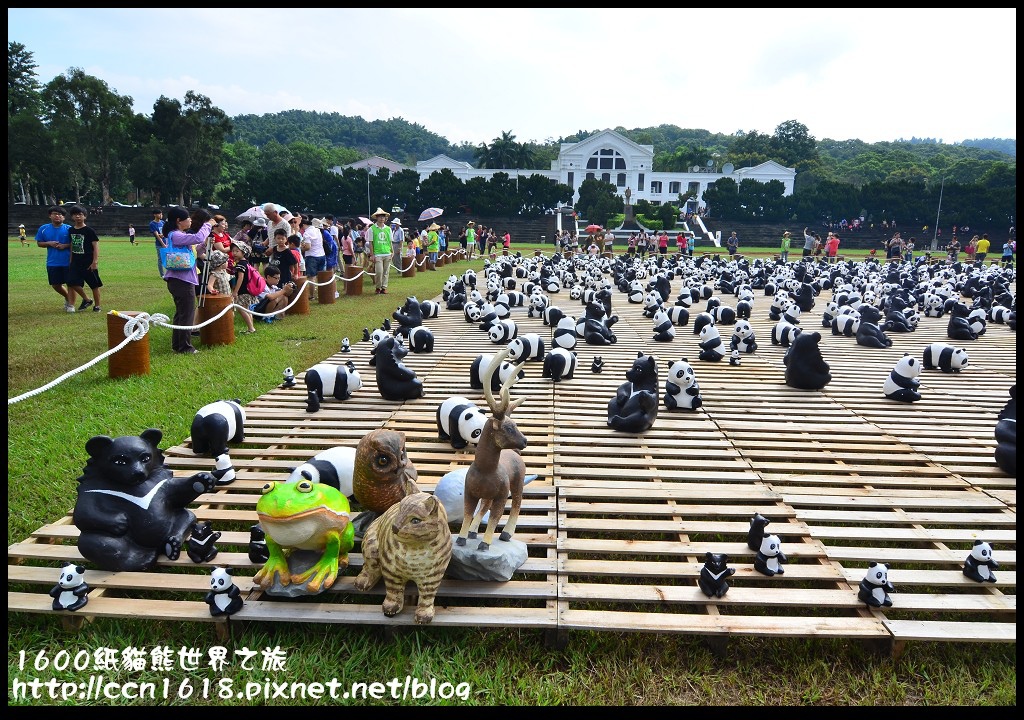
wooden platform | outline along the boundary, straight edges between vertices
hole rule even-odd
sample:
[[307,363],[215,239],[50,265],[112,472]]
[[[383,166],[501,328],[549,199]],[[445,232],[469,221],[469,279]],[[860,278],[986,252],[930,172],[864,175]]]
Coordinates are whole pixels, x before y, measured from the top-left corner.
[[[686,633],[722,639],[736,635],[826,636],[880,640],[893,646],[907,640],[1015,642],[1016,485],[995,466],[993,429],[1016,373],[1015,333],[998,324],[967,348],[971,363],[962,374],[923,373],[920,402],[908,405],[885,399],[881,383],[905,351],[920,358],[927,343],[945,340],[946,319],[923,319],[916,333],[890,334],[895,344],[886,351],[864,348],[819,326],[828,292],[800,319],[805,332],[819,331],[834,380],[821,392],[798,391],[784,384],[783,348],[770,344],[769,297],[755,297],[752,322],[760,347],[737,366],[697,361],[698,343],[691,326],[679,328],[673,343],[656,343],[641,306],[614,295],[617,344],[601,348],[580,342],[576,378],[555,384],[541,377],[541,363],[529,364],[513,395],[527,398],[514,417],[530,441],[523,458],[538,479],[528,485],[516,537],[529,545],[529,560],[509,583],[444,581],[434,625],[519,626],[561,631],[572,629]],[[369,430],[383,426],[403,431],[424,488],[430,490],[447,471],[469,465],[473,457],[437,440],[434,412],[450,395],[464,395],[486,409],[482,393],[469,388],[469,367],[476,355],[499,349],[458,311],[426,321],[435,336],[434,352],[405,358],[423,380],[427,396],[404,404],[384,401],[377,393],[367,342],[327,362],[356,361],[365,386],[347,402],[326,401],[318,414],[305,413],[305,386],[272,390],[249,404],[245,443],[231,450],[238,481],[200,499],[195,512],[223,532],[215,564],[230,567],[248,602],[234,620],[412,625],[410,607],[393,620],[381,614],[382,586],[361,594],[351,584],[363,561],[355,551],[349,569],[327,594],[294,602],[267,596],[254,587],[246,548],[260,487],[327,447],[355,444]],[[185,556],[147,573],[87,572],[94,591],[82,614],[212,621],[204,601],[210,567],[196,567]],[[639,436],[614,432],[606,424],[608,402],[639,351],[656,355],[663,380],[667,362],[689,357],[702,390],[705,405],[696,412],[661,410],[653,429]],[[48,591],[62,562],[82,559],[75,546],[77,531],[66,515],[9,548],[9,612],[51,612]],[[755,511],[769,518],[789,560],[784,575],[768,578],[755,571],[745,535]],[[705,552],[727,553],[736,572],[726,597],[708,600],[695,584]],[[874,611],[857,600],[857,586],[871,561],[890,563],[893,607]],[[962,564],[974,539],[988,540],[1001,567],[995,584],[976,584],[961,573]],[[211,459],[194,456],[188,442],[166,451],[168,465],[181,475],[212,468]],[[550,344],[550,328],[515,308],[520,333],[537,332]],[[570,315],[583,309],[563,291],[551,299]],[[602,374],[589,371],[596,354],[605,360]]]

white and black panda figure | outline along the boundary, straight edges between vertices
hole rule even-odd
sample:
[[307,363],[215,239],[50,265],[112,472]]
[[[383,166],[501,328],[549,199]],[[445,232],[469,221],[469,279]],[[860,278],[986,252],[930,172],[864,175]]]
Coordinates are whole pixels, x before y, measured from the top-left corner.
[[281,386],[283,388],[290,388],[296,385],[294,372],[291,367],[286,367],[283,372],[283,382]]
[[555,294],[561,291],[561,283],[556,276],[553,275],[543,279],[543,290],[549,294]]
[[555,347],[543,359],[542,378],[549,378],[554,382],[572,379],[577,366],[577,353],[560,347]]
[[988,316],[990,321],[997,324],[1007,324],[1010,318],[1012,311],[1011,309],[1000,305],[994,305],[988,309],[990,310]]
[[344,337],[342,340],[340,351],[347,354],[351,352],[350,342],[348,337]]
[[749,320],[752,314],[753,305],[751,300],[741,299],[737,301],[735,310],[736,318]]
[[675,306],[664,307],[665,311],[675,326],[684,327],[689,323],[689,312],[685,307],[674,305]]
[[851,309],[849,312],[840,311],[833,319],[831,327],[832,335],[836,336],[855,337],[859,330],[861,317],[859,313]]
[[654,325],[653,328],[653,340],[657,342],[671,342],[675,337],[675,332],[674,325],[665,310],[659,307],[653,318]]
[[560,320],[567,316],[559,307],[552,305],[548,305],[542,312],[541,317],[545,326],[553,327],[557,325]]
[[371,366],[375,366],[376,362],[376,355],[375,351],[380,342],[390,337],[389,332],[382,328],[378,328],[368,334],[368,338],[371,344],[370,351],[370,358],[368,364]]
[[545,352],[545,345],[543,339],[539,334],[533,333],[526,333],[514,339],[508,343],[507,347],[509,351],[508,359],[514,363],[520,363],[526,361],[543,361]]
[[191,427],[192,450],[195,454],[215,457],[228,452],[227,443],[240,443],[244,441],[245,412],[239,399],[216,401],[200,408],[195,415]]
[[958,373],[968,366],[969,358],[967,351],[942,342],[935,342],[926,346],[923,355],[923,369],[928,370],[938,369],[945,373]]
[[506,344],[511,340],[518,336],[518,328],[515,322],[509,319],[504,319],[493,323],[488,331],[490,341],[495,344]]
[[549,325],[545,312],[551,305],[549,297],[540,292],[535,292],[531,294],[527,314],[529,318],[540,317],[544,320],[544,324]]
[[552,340],[553,346],[572,351],[576,348],[579,336],[577,328],[577,319],[571,316],[565,316],[558,321],[553,333]]
[[351,497],[353,493],[353,481],[356,451],[355,447],[337,446],[322,451],[292,470],[286,482],[299,482],[305,480],[330,486],[338,490],[347,497]]
[[887,592],[895,592],[895,588],[888,580],[887,573],[890,565],[871,561],[864,579],[859,583],[858,598],[871,607],[891,607],[893,603]]
[[769,577],[784,574],[783,564],[789,561],[782,551],[780,537],[766,533],[762,537],[754,562],[754,569]]
[[420,302],[420,306],[422,318],[427,319],[432,318],[436,318],[439,316],[440,306],[436,301],[430,300],[425,300]]
[[883,391],[887,398],[903,402],[915,402],[921,399],[921,395],[918,389],[920,385],[919,377],[921,370],[921,364],[915,357],[905,354],[897,363],[884,382]]
[[643,304],[645,300],[644,284],[635,279],[630,285],[627,294],[627,301],[632,304]]
[[215,458],[215,466],[212,474],[216,480],[218,486],[225,486],[233,482],[236,478],[236,472],[230,457],[229,453],[225,453]]
[[423,325],[408,329],[408,342],[410,351],[414,353],[429,353],[433,352],[435,338],[431,330]]
[[713,316],[707,312],[701,312],[694,316],[693,321],[693,334],[698,336],[701,334],[701,330],[707,325],[713,325],[715,321]]
[[193,523],[189,537],[186,543],[186,552],[192,562],[198,564],[211,562],[220,551],[215,544],[222,536],[221,532],[213,530],[209,522],[197,521]]
[[985,334],[987,327],[987,311],[982,306],[971,310],[968,315],[968,321],[972,331],[979,337]]
[[802,331],[800,327],[783,319],[773,326],[771,337],[772,344],[787,347],[791,346],[796,337],[800,335]]
[[833,320],[837,316],[839,309],[838,304],[834,301],[829,301],[825,307],[822,318],[822,327],[831,328]]
[[739,350],[732,350],[729,361],[729,366],[737,366],[737,367],[741,365],[741,355]]
[[757,345],[754,332],[752,327],[748,321],[740,319],[736,323],[734,327],[730,342],[730,350],[742,353],[751,354],[756,351]]
[[663,398],[663,404],[669,410],[681,409],[686,410],[695,410],[701,407],[703,403],[699,385],[695,377],[694,371],[686,358],[677,361],[668,363],[668,374],[665,384],[665,394]]
[[464,397],[458,396],[452,396],[443,401],[438,407],[436,414],[436,421],[439,440],[447,442],[455,449],[463,449],[469,444],[475,445],[479,442],[487,417],[480,408]]
[[719,362],[727,353],[728,347],[722,339],[716,326],[712,323],[704,326],[701,331],[699,345],[701,351],[698,357],[701,361]]
[[996,577],[992,571],[999,568],[999,564],[994,560],[990,544],[981,540],[975,540],[971,552],[967,557],[962,571],[965,576],[977,582],[996,582]]
[[736,309],[728,305],[722,304],[711,309],[711,314],[714,319],[716,324],[723,325],[731,325],[735,323],[737,319],[737,314]]
[[75,611],[86,605],[88,601],[88,594],[92,590],[85,581],[85,570],[83,566],[72,563],[63,565],[56,585],[48,593],[53,598],[52,611]]
[[325,398],[333,398],[340,401],[348,400],[354,392],[362,388],[363,384],[355,365],[351,360],[344,364],[320,363],[309,368],[305,374],[305,381],[307,392],[315,395],[317,400],[322,403]]
[[211,572],[210,591],[203,597],[210,609],[211,616],[217,617],[223,615],[229,616],[238,612],[244,606],[244,601],[227,568],[217,567]]
[[[497,372],[492,375],[491,382],[491,388],[493,392],[498,392],[505,381],[514,373],[520,378],[526,376],[521,367],[507,361],[501,363]],[[482,371],[487,368],[494,356],[487,354],[483,354],[476,357],[470,366],[470,385],[472,389],[482,390],[484,386],[481,377]]]

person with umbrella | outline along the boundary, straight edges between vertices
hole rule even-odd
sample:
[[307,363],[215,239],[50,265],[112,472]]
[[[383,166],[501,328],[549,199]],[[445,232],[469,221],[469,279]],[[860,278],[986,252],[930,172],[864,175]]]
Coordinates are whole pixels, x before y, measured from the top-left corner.
[[387,289],[392,256],[392,231],[386,224],[390,214],[379,207],[371,216],[374,222],[367,232],[367,239],[373,257],[375,290],[377,294],[387,294]]

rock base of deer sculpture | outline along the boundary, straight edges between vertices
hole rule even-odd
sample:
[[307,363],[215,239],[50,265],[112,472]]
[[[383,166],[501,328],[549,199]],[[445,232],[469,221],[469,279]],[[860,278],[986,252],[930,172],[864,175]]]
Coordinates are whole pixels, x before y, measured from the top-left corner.
[[472,541],[464,546],[453,545],[451,558],[445,576],[450,578],[462,580],[508,582],[512,576],[528,559],[527,545],[523,542],[512,538],[506,541],[496,537],[486,550],[477,549],[477,543]]

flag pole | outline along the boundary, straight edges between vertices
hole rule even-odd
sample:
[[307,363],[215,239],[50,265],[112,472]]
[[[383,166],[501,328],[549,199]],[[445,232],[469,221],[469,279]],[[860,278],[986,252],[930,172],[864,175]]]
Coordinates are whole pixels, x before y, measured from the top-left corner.
[[943,175],[940,187],[940,195],[938,205],[937,214],[931,247],[933,251],[937,249],[937,236],[939,225],[939,220],[941,212],[941,208],[944,186],[944,177]]

